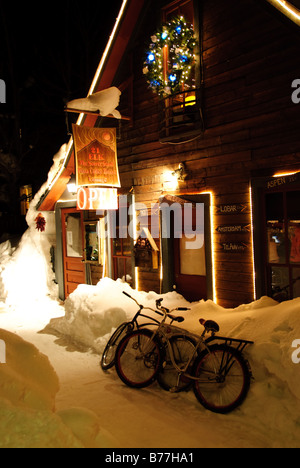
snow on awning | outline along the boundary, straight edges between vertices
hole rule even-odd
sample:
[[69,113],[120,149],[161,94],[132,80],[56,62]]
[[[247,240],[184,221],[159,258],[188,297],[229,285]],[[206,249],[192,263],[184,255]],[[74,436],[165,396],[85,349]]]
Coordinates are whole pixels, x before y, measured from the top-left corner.
[[125,119],[116,108],[118,107],[120,101],[121,91],[115,87],[111,87],[104,90],[95,93],[90,95],[85,98],[76,99],[69,102],[66,107],[66,112],[75,112],[88,114],[90,113],[94,114],[98,114],[104,117],[113,117],[117,119]]

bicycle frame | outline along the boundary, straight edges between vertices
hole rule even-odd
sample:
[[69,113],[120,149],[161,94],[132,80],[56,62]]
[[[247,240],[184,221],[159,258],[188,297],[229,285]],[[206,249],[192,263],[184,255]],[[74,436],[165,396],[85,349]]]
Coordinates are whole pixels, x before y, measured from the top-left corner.
[[[238,343],[237,351],[241,353],[248,344],[253,344],[253,342],[245,340],[229,338],[220,336],[216,336],[214,331],[210,337],[204,338],[207,331],[205,327],[205,329],[201,336],[190,333],[186,330],[175,327],[172,325],[174,321],[182,321],[183,319],[179,320],[179,317],[174,317],[170,315],[172,311],[181,310],[189,310],[185,308],[178,308],[170,310],[161,305],[162,299],[158,300],[156,304],[159,310],[156,310],[149,307],[145,307],[137,302],[134,298],[125,292],[122,292],[131,299],[138,305],[139,309],[138,311],[130,323],[135,324],[138,329],[150,325],[156,324],[158,326],[153,333],[150,341],[145,349],[141,351],[140,359],[148,355],[151,350],[151,345],[157,335],[162,343],[163,339],[166,341],[172,364],[178,375],[178,382],[182,375],[186,376],[188,379],[200,382],[202,377],[195,377],[187,372],[193,360],[197,355],[200,348],[206,349],[209,354],[212,355],[209,345],[212,341],[223,341],[228,346],[232,346],[233,343]],[[184,368],[181,368],[177,365],[170,339],[171,336],[180,336],[184,335],[192,337],[196,343],[195,347]],[[204,380],[202,382],[214,382],[217,376],[226,371],[225,375],[227,375],[231,368],[232,364],[230,365],[232,358],[223,365],[223,363],[214,364],[213,378]],[[149,310],[163,317],[164,318],[160,321],[141,313],[144,309]],[[139,327],[137,320],[140,316],[150,319],[153,323],[145,324]],[[171,319],[171,324],[166,324],[167,317]],[[170,331],[167,330],[171,327]]]
[[[164,327],[165,323],[162,320],[161,325],[155,333],[160,334],[163,336],[167,344],[168,350],[170,354],[172,364],[174,368],[178,374],[178,381],[183,374],[186,377],[191,380],[200,381],[200,379],[196,377],[191,375],[187,372],[192,362],[197,355],[199,350],[201,346],[204,346],[211,355],[210,350],[206,343],[203,336],[197,336],[197,343],[193,352],[189,358],[184,368],[180,368],[177,364],[175,358],[173,348],[171,344],[170,339],[164,331]],[[181,333],[178,328],[178,336],[186,335],[187,336],[191,336],[196,338],[196,335],[190,334],[183,329]],[[214,373],[217,374],[217,370],[215,365]],[[176,337],[176,334],[171,335]]]
[[[197,355],[200,348],[206,349],[209,354],[212,355],[209,345],[212,341],[224,341],[227,346],[230,346],[234,343],[238,343],[237,350],[241,353],[248,344],[253,344],[253,342],[251,341],[236,339],[213,335],[205,339],[205,331],[201,336],[190,333],[184,329],[176,328],[171,325],[166,325],[166,319],[168,318],[168,314],[164,314],[164,318],[159,324],[158,328],[154,332],[152,336],[151,341],[143,352],[141,357],[147,355],[151,349],[151,343],[155,338],[155,336],[159,336],[160,341],[162,341],[162,336],[167,345],[172,364],[178,375],[178,383],[182,375],[193,381],[204,382],[206,383],[211,381],[212,383],[216,381],[216,377],[225,371],[225,375],[228,374],[232,366],[232,357],[223,364],[223,357],[221,363],[214,363],[214,371],[212,371],[212,377],[204,380],[203,377],[195,377],[187,372],[194,359]],[[190,336],[197,341],[196,345],[187,362],[183,368],[179,367],[176,362],[172,345],[170,341],[170,337],[177,336]],[[170,331],[167,330],[171,327]]]

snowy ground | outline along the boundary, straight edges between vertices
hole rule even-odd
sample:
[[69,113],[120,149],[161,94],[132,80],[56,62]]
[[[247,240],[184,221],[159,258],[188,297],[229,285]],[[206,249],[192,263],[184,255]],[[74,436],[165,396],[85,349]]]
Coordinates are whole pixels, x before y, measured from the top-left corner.
[[[131,317],[137,307],[121,293],[124,288],[143,303],[155,306],[156,293],[137,293],[121,283],[105,279],[96,287],[82,286],[68,299],[64,307],[49,299],[33,301],[31,307],[0,308],[0,328],[14,334],[10,336],[0,329],[0,335],[14,351],[15,360],[18,355],[17,350],[29,349],[30,353],[21,351],[18,377],[22,384],[16,384],[8,355],[6,364],[0,364],[0,447],[105,447],[148,448],[256,447],[300,447],[300,365],[292,362],[293,342],[300,338],[300,298],[280,305],[266,297],[252,304],[232,310],[226,310],[209,301],[192,304],[192,310],[186,313],[185,328],[199,332],[198,318],[213,319],[220,324],[222,334],[256,341],[255,345],[248,349],[247,356],[251,364],[255,379],[247,399],[241,408],[226,416],[213,414],[200,406],[192,392],[183,394],[168,394],[155,385],[143,390],[132,390],[121,383],[113,370],[105,374],[99,367],[100,353],[113,328],[126,317]],[[184,299],[173,292],[164,296],[166,306],[173,307],[188,305]],[[31,370],[37,367],[36,360],[42,370],[43,380]],[[10,395],[11,389],[23,387],[23,395]],[[26,376],[28,392],[24,390],[22,375]],[[60,387],[56,394],[55,374]],[[37,397],[29,399],[34,387]],[[42,401],[37,408],[31,401]],[[15,341],[22,337],[27,343]]]

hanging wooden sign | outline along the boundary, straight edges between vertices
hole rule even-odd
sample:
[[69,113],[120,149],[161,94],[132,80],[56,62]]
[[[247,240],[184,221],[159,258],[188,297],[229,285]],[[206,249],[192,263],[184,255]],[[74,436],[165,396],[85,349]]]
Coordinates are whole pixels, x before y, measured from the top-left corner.
[[116,128],[90,128],[73,124],[73,133],[75,149],[76,173],[76,181],[77,187],[88,186],[120,187],[120,181],[117,160]]

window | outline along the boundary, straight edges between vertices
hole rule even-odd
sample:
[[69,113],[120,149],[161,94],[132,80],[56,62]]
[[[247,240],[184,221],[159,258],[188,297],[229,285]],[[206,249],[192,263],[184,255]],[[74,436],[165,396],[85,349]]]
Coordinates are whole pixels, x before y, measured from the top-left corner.
[[268,293],[275,299],[280,301],[294,298],[300,296],[300,190],[292,190],[290,191],[265,194],[266,229],[267,243],[267,263]]
[[[180,90],[162,99],[160,103],[160,142],[174,143],[187,141],[202,134],[203,130],[203,122],[201,106],[201,75],[202,77],[200,52],[196,46],[195,51],[195,59],[192,65],[188,80],[182,85]],[[200,44],[199,29],[199,15],[197,3],[192,0],[178,0],[163,8],[162,13],[162,21],[165,23],[175,18],[183,16],[186,21],[194,26],[194,31],[198,44]],[[169,75],[171,66],[170,55],[170,48],[166,46],[163,54],[164,68],[164,75],[166,79]]]

